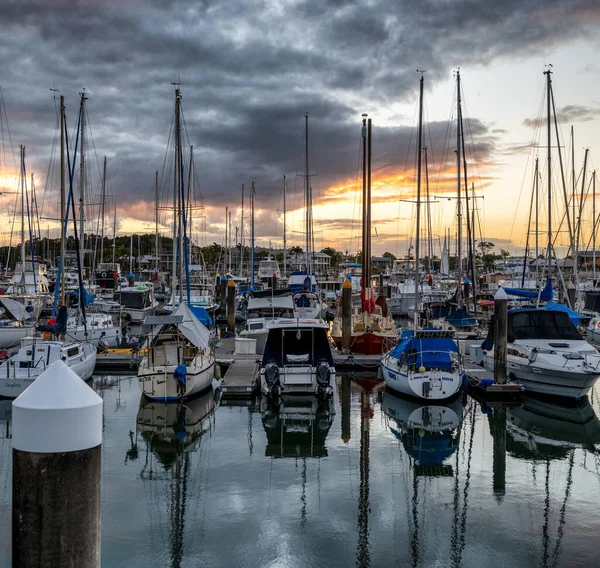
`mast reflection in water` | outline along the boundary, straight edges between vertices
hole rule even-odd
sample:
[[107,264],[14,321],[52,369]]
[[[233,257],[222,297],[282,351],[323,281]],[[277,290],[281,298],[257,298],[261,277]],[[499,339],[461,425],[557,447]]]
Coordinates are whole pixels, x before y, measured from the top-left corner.
[[[137,429],[146,443],[146,452],[140,475],[145,484],[152,516],[159,516],[163,513],[160,509],[165,495],[167,496],[166,510],[168,514],[168,519],[152,519],[160,527],[159,531],[164,534],[168,524],[170,567],[180,568],[184,553],[184,540],[187,505],[190,497],[198,499],[198,495],[190,495],[190,453],[199,451],[204,435],[211,430],[213,425],[211,418],[215,408],[215,394],[211,391],[202,396],[179,404],[166,404],[159,402],[151,402],[142,395],[137,418]],[[192,483],[200,483],[199,473],[195,470]]]

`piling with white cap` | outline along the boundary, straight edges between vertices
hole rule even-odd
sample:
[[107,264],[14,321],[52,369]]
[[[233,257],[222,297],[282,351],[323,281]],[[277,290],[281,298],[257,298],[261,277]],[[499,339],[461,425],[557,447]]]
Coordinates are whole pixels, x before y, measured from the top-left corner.
[[494,379],[497,384],[505,384],[507,380],[507,294],[501,286],[494,297]]
[[13,568],[58,568],[78,566],[89,568],[100,567],[101,458],[102,428],[102,399],[62,361],[55,361],[13,403],[13,505],[12,540]]

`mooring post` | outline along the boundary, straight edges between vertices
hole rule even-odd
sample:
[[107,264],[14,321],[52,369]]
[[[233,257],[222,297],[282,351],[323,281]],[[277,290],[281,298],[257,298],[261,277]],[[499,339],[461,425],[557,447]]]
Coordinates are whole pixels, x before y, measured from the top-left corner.
[[349,353],[351,345],[351,326],[352,304],[352,284],[350,280],[346,278],[342,286],[342,350]]
[[12,568],[62,568],[73,567],[100,568],[102,399],[62,361],[55,361],[13,403],[13,465]]
[[506,422],[507,420],[505,408],[498,406],[493,409],[493,414],[489,416],[491,429],[491,433],[493,438],[493,493],[495,498],[499,501],[504,497],[506,489]]
[[351,438],[351,417],[350,419],[351,411],[351,379],[347,376],[343,376],[341,388],[342,392],[341,413],[341,436],[344,443],[348,443]]
[[221,296],[221,276],[218,272],[215,280],[215,301],[219,304],[220,304]]
[[507,294],[501,286],[494,297],[494,381],[499,384],[505,384],[507,381]]
[[234,280],[229,280],[227,287],[227,323],[228,331],[234,333],[235,331],[235,297],[236,289]]

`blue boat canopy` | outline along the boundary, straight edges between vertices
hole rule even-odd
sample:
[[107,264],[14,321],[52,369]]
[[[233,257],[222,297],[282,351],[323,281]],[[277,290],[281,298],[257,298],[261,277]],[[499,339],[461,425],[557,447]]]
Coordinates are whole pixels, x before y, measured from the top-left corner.
[[390,351],[390,356],[417,368],[422,366],[426,368],[431,368],[448,370],[452,368],[452,360],[451,353],[458,353],[458,348],[456,340],[449,338],[415,338],[412,330],[402,332],[401,341]]
[[210,328],[213,324],[213,321],[211,317],[208,313],[204,307],[191,305],[189,307],[194,316],[206,327]]
[[538,292],[540,295],[540,301],[548,301],[552,300],[552,280],[548,279],[544,288],[540,294],[538,291],[528,290],[513,288],[509,288],[505,287],[504,290],[508,295],[532,299],[538,299]]
[[467,327],[477,325],[476,319],[469,315],[462,307],[453,311],[446,317],[446,321],[451,325],[458,328],[463,327]]

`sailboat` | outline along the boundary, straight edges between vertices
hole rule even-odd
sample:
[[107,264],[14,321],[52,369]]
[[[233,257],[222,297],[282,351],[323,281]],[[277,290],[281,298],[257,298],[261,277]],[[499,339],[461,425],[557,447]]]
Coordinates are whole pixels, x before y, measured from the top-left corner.
[[[362,227],[362,289],[359,296],[352,294],[351,339],[350,351],[357,354],[378,355],[384,352],[397,341],[397,333],[396,326],[391,316],[388,312],[385,299],[381,296],[375,301],[371,280],[371,166],[372,126],[371,119],[363,115],[362,127],[363,155],[363,204]],[[342,350],[342,327],[341,302],[332,326],[331,336],[338,349]]]
[[[89,341],[73,341],[67,334],[67,322],[68,314],[65,302],[65,290],[63,286],[55,291],[56,300],[60,291],[62,303],[57,313],[55,325],[38,326],[44,333],[44,338],[26,337],[21,340],[21,347],[17,353],[0,365],[0,396],[12,398],[19,396],[46,368],[59,359],[66,363],[74,372],[84,380],[89,379],[93,373],[96,361],[96,347]],[[65,258],[64,254],[69,207],[61,207],[61,267]],[[84,328],[86,326],[85,311],[85,299],[82,276],[80,271],[79,282],[79,296]],[[64,99],[61,95],[61,145],[66,139],[66,124],[64,106]],[[64,154],[61,150],[61,205],[65,204]],[[73,169],[69,173],[69,204],[73,204]],[[23,176],[25,171],[25,148],[21,150],[21,169]],[[78,242],[77,228],[75,225],[75,241]],[[46,338],[46,334],[54,335],[56,339]],[[84,109],[80,107],[80,117]],[[75,154],[77,150],[76,141]]]
[[[526,391],[551,395],[574,399],[579,399],[587,395],[600,375],[600,353],[583,339],[569,315],[564,311],[556,311],[556,304],[550,303],[540,308],[540,301],[543,291],[539,291],[537,307],[516,309],[508,311],[507,334],[507,373],[511,380],[520,383]],[[548,207],[548,221],[546,263],[547,277],[550,279],[554,255],[552,224],[552,160],[551,109],[553,102],[551,79],[552,70],[548,68],[544,73],[546,78],[547,123]],[[493,369],[494,361],[494,348],[492,337],[488,338],[482,345],[483,351],[483,364],[486,369]]]
[[201,323],[194,308],[190,303],[190,286],[188,262],[188,241],[187,237],[185,197],[182,172],[183,168],[183,156],[181,146],[181,94],[178,87],[175,91],[175,170],[173,234],[173,295],[177,289],[177,281],[182,284],[184,271],[187,276],[186,283],[187,301],[180,303],[170,316],[147,316],[143,324],[153,326],[148,338],[147,353],[142,359],[138,368],[138,383],[143,394],[154,400],[169,401],[182,400],[205,391],[211,387],[214,374],[215,357],[209,330]]
[[[414,329],[403,331],[399,344],[383,355],[381,363],[382,373],[387,386],[396,391],[407,395],[425,399],[447,399],[452,397],[460,390],[463,374],[462,363],[459,352],[459,345],[452,330],[441,330],[437,328],[420,328],[419,313],[415,309],[414,318]],[[421,187],[423,98],[424,78],[422,73],[420,81],[418,140],[416,221],[415,256],[415,305],[419,305],[420,288],[418,271],[420,247],[420,213]]]

